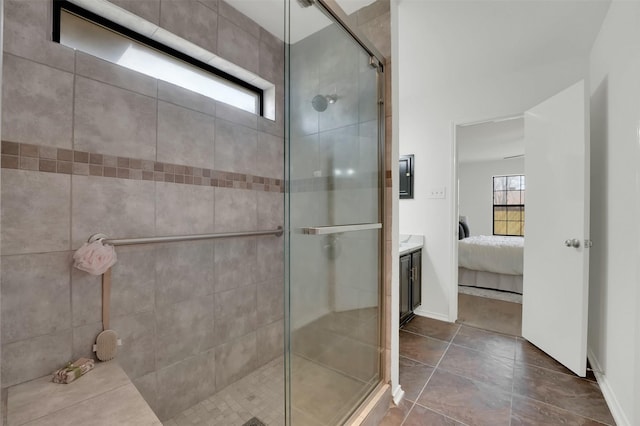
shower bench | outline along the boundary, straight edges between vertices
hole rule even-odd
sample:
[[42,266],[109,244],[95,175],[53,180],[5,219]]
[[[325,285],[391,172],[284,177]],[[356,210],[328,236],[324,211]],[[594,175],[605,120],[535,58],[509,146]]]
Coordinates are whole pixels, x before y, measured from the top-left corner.
[[56,384],[51,381],[51,375],[13,386],[8,389],[6,426],[28,425],[33,426],[84,426],[88,425],[97,426],[130,425],[140,426],[155,425],[162,426],[162,424],[117,362],[113,360],[105,363],[97,363],[94,369],[70,384]]

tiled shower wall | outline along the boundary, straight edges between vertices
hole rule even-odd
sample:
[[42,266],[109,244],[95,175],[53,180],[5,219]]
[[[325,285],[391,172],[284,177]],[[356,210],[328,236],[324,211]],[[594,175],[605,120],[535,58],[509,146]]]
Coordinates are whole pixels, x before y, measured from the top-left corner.
[[[114,238],[276,228],[283,223],[283,43],[222,1],[213,0],[113,0],[116,4],[277,84],[277,118],[276,123],[51,42],[51,2],[47,0],[5,0],[3,108],[2,113],[2,283],[2,386],[9,386],[48,374],[74,358],[91,355],[91,347],[101,329],[101,280],[71,267],[71,254],[92,234],[100,231]],[[165,420],[283,353],[283,238],[268,237],[117,247],[118,262],[113,269],[111,326],[123,340],[117,359],[160,418]]]
[[[291,76],[291,120],[290,124],[291,184],[291,228],[357,223],[378,222],[378,114],[376,70],[369,66],[369,58],[353,40],[337,25],[331,25],[292,45],[290,49]],[[376,261],[378,257],[377,230],[326,237],[317,237],[293,233],[291,239],[294,250],[291,254],[291,307],[292,328],[298,328],[329,312],[360,309],[378,305],[379,300]],[[315,95],[333,95],[338,98],[321,113],[314,109],[311,102]],[[308,258],[314,259],[313,272],[309,274],[309,267],[303,260]]]

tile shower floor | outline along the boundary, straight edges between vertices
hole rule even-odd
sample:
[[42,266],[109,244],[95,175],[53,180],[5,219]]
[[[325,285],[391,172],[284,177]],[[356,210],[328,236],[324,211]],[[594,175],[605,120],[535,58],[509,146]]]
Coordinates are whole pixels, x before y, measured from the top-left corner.
[[[377,382],[378,361],[377,340],[377,309],[360,309],[329,314],[296,331],[292,341],[293,351],[291,367],[292,409],[293,424],[304,426],[321,426],[338,424]],[[164,422],[164,426],[241,426],[255,417],[268,426],[284,426],[284,357],[280,357],[169,420]]]
[[162,424],[166,426],[223,426],[241,426],[254,417],[256,417],[266,425],[275,426],[284,425],[284,372],[283,357],[279,357],[236,382],[230,385],[201,402]]
[[579,378],[522,338],[487,331],[463,325],[446,323],[417,316],[400,330],[400,381],[406,397],[399,406],[390,408],[381,424],[385,426],[446,425],[488,425],[492,426],[527,425],[615,425],[598,385],[593,376]]

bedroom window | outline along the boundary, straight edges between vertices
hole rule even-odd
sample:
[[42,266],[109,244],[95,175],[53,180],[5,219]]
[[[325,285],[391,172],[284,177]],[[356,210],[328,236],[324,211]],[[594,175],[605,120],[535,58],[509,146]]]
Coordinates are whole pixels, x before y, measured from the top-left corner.
[[511,175],[509,176],[493,176],[493,234],[505,236],[524,236],[525,204],[525,175]]

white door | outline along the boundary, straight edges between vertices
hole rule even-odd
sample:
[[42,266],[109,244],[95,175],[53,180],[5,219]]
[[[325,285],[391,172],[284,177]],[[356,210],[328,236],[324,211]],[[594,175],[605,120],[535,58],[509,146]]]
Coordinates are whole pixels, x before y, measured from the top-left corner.
[[525,113],[525,152],[526,196],[522,336],[580,376],[585,376],[586,366],[588,306],[588,271],[589,251],[584,240],[589,240],[589,158],[588,107],[583,80],[538,105]]

